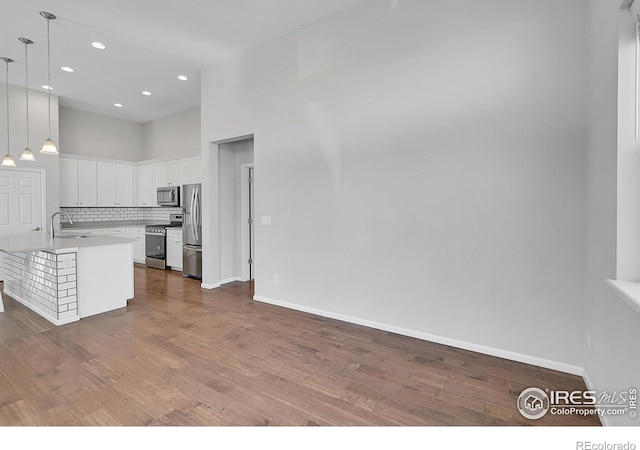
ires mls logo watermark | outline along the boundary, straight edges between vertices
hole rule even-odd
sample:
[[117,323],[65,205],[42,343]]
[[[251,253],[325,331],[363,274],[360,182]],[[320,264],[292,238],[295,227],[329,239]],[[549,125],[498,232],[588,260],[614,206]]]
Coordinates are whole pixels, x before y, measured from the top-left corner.
[[589,390],[583,391],[578,390],[573,391],[541,389],[536,387],[531,387],[522,391],[517,400],[517,407],[522,416],[528,419],[535,420],[542,418],[548,413],[556,415],[567,415],[576,414],[585,416],[590,415],[627,415],[634,420],[637,416],[637,388],[631,388],[625,391],[613,391],[612,393],[605,391],[598,392]]

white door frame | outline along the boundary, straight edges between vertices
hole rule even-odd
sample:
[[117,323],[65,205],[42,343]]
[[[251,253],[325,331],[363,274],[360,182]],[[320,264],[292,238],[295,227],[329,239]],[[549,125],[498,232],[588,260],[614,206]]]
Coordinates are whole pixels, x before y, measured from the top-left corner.
[[[240,281],[248,281],[250,276],[250,267],[248,261],[250,256],[249,239],[249,234],[250,230],[248,220],[249,216],[248,212],[249,204],[249,187],[245,181],[246,181],[249,175],[249,169],[254,169],[254,162],[240,165],[241,195],[241,201],[240,206],[241,210],[240,221],[241,226],[240,227],[240,248],[241,252],[240,256],[241,268]],[[255,216],[253,219],[255,226]],[[255,249],[255,241],[253,245]],[[255,260],[254,262],[254,269],[255,267]],[[255,203],[255,197],[253,200]]]

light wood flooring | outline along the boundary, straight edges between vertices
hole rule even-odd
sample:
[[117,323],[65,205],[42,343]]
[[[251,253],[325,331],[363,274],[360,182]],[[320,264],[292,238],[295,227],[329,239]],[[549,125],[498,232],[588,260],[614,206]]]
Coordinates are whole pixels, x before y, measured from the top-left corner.
[[537,421],[524,420],[515,407],[516,397],[529,386],[565,390],[586,389],[581,378],[565,374],[252,301],[250,283],[231,283],[215,290],[202,290],[197,280],[183,278],[180,273],[135,267],[135,297],[127,307],[57,328],[5,295],[5,313],[0,313],[0,425],[294,425],[600,425],[597,417],[547,416]]

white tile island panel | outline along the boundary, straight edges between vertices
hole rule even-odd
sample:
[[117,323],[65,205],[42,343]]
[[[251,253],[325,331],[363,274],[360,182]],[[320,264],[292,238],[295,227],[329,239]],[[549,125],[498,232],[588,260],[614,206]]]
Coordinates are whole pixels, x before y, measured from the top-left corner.
[[77,238],[69,234],[53,239],[41,233],[33,233],[25,235],[0,236],[0,251],[6,252],[4,292],[56,325],[62,325],[86,317],[126,306],[127,300],[133,298],[133,262],[132,239],[106,236],[85,237]]

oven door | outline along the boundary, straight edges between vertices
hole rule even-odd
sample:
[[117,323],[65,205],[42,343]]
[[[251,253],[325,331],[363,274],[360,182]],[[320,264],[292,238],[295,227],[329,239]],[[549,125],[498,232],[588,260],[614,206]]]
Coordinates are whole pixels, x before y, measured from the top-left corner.
[[166,268],[165,260],[166,240],[165,235],[147,233],[145,236],[145,252],[146,256],[145,261],[146,266],[155,268],[164,269]]

